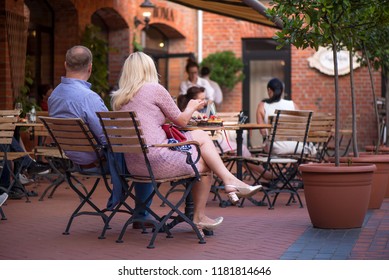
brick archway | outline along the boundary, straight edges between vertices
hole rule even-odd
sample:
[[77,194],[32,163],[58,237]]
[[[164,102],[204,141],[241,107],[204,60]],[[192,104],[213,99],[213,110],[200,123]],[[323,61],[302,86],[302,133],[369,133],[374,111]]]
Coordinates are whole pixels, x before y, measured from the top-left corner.
[[98,9],[94,12],[91,18],[92,24],[99,26],[102,31],[102,34],[105,38],[108,43],[109,51],[108,57],[109,81],[108,81],[111,86],[115,85],[119,79],[120,71],[125,59],[128,55],[130,50],[130,38],[129,27],[122,15],[118,13],[115,9],[107,7]]

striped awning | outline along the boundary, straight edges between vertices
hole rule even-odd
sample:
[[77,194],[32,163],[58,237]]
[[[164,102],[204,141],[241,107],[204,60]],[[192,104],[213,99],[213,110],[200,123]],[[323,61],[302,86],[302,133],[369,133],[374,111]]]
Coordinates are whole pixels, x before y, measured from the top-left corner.
[[266,6],[260,1],[254,0],[223,0],[219,1],[213,0],[168,0],[168,1],[183,5],[191,8],[205,11],[242,20],[248,21],[254,23],[277,28],[281,28],[277,22],[274,22],[267,17],[265,13]]

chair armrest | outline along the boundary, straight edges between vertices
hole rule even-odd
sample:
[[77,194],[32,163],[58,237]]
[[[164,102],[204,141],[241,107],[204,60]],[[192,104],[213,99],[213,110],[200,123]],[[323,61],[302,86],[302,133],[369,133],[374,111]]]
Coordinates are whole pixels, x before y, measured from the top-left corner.
[[198,147],[200,146],[199,142],[195,141],[186,141],[182,142],[167,144],[157,144],[149,145],[149,147],[175,147],[187,145],[196,145],[194,146]]
[[195,146],[198,153],[197,158],[193,161],[192,157],[192,153],[189,151],[179,151],[186,154],[186,163],[190,165],[194,171],[196,176],[197,180],[200,180],[200,174],[195,164],[200,160],[201,155],[200,146],[199,142],[195,141],[185,141],[183,142],[174,143],[168,144],[158,144],[148,145],[148,147],[161,148],[165,148],[178,147],[186,145],[191,145]]
[[[148,145],[148,147],[157,147],[155,148],[162,147],[166,147],[166,148],[183,146],[187,145],[191,145],[195,146],[198,154],[197,158],[191,163],[187,161],[188,164],[196,164],[199,160],[201,156],[200,146],[199,142],[195,141],[185,141],[183,142],[167,144],[156,144]],[[191,160],[191,152],[189,151],[180,151],[186,153]]]

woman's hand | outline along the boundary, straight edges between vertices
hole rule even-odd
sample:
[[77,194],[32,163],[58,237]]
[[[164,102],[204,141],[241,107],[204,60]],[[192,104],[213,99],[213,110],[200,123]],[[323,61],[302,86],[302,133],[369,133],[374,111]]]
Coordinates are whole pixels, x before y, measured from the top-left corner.
[[192,117],[193,113],[202,109],[205,105],[206,104],[205,101],[193,99],[191,99],[187,105],[185,109],[178,117],[174,122],[176,125],[181,126],[186,126]]
[[194,111],[199,111],[205,107],[206,103],[204,100],[191,99],[188,103],[187,108],[189,108],[191,111],[196,112]]

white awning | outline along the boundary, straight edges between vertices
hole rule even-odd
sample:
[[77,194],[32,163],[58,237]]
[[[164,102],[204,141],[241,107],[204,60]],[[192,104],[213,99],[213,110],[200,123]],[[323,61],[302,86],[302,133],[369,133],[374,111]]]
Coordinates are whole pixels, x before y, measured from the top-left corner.
[[168,0],[168,1],[183,5],[191,8],[205,11],[242,20],[248,21],[254,23],[277,28],[281,28],[281,23],[271,20],[266,16],[265,11],[267,7],[260,1],[254,0],[224,0],[220,1],[212,0]]

